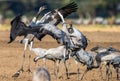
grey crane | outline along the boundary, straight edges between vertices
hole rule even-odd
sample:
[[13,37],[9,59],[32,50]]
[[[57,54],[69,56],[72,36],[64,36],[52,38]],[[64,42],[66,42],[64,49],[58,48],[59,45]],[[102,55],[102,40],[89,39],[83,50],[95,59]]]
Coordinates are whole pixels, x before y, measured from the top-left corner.
[[[97,53],[97,55],[95,57],[97,64],[97,65],[100,69],[100,71],[102,79],[103,79],[102,72],[101,70],[102,66],[100,65],[105,64],[106,68],[106,78],[107,76],[109,81],[109,76],[110,64],[111,60],[112,60],[118,57],[119,56],[120,56],[119,52],[117,52],[117,50],[111,47],[105,48],[101,46],[97,46],[95,47],[94,47],[90,50],[92,51],[96,51]],[[111,75],[111,70],[110,73]]]
[[[44,59],[52,60],[54,63],[54,73],[57,79],[58,70],[58,66],[61,60],[62,61],[64,62],[64,65],[66,69],[67,74],[67,78],[69,78],[69,74],[66,64],[66,60],[69,59],[68,54],[65,54],[67,49],[66,48],[64,45],[54,48],[51,48],[47,50],[43,53],[37,52],[35,51],[41,51],[39,49],[33,48],[37,50],[34,50],[34,52],[37,56],[38,57],[34,58],[34,62],[36,62],[40,59],[46,58]],[[65,59],[64,60],[64,55],[66,55]],[[40,47],[40,49],[41,49],[41,48]],[[70,51],[69,52],[70,54]]]
[[[25,27],[21,28],[22,27],[19,28],[16,26],[22,26],[20,25],[24,26],[25,24],[20,21],[20,19],[21,15],[19,15],[11,21],[11,26],[12,24],[10,35],[10,39],[9,43],[13,42],[17,36],[23,36],[21,35],[26,36],[26,35],[30,33],[33,34],[33,32],[35,36],[40,40],[46,35],[46,32],[43,28],[45,27],[42,27],[41,29],[38,28],[44,25],[45,24],[49,23],[51,25],[52,24],[58,25],[57,24],[59,24],[61,20],[57,12],[55,11],[58,11],[65,17],[74,12],[77,10],[77,4],[73,2],[69,4],[61,8],[54,10],[51,11],[44,15],[39,22],[40,23],[36,23],[38,22],[37,18],[38,18],[40,12],[38,12],[37,16],[33,18],[33,22],[30,23],[30,25],[31,27],[35,27],[37,26],[36,30],[37,28],[38,30],[38,31],[35,30],[32,31],[32,28],[30,29],[31,28],[26,29],[23,28]],[[42,32],[45,32],[45,33],[38,34],[41,32],[38,32],[40,29]],[[50,30],[52,30],[52,28],[48,28],[48,32]],[[26,30],[29,30],[29,33],[28,32],[26,33],[25,34]],[[50,23],[50,22],[54,21],[55,19],[55,22],[53,23]],[[48,33],[52,33],[54,32],[50,32]],[[54,37],[53,34],[52,36]],[[19,21],[19,25],[18,24]],[[58,23],[56,24],[54,24],[56,23]],[[24,29],[24,31],[22,30]]]
[[33,75],[33,81],[51,81],[50,73],[49,72],[46,68],[42,67],[37,67],[34,72]]
[[75,47],[76,45],[76,49],[80,49],[82,46],[83,49],[87,49],[86,48],[88,44],[86,36],[84,34],[74,27],[73,26],[71,23],[69,27],[67,26],[69,25],[65,22],[64,17],[61,13],[62,12],[57,11],[57,12],[61,19],[63,24],[62,29],[71,39],[74,45]]
[[[20,74],[21,71],[23,72],[23,64],[24,64],[24,59],[25,59],[25,51],[26,51],[28,45],[30,47],[30,52],[33,45],[33,39],[34,39],[34,35],[33,34],[26,34],[26,35],[25,34],[23,39],[19,41],[21,44],[24,44],[24,51],[23,51],[23,60],[22,60],[22,65],[21,65],[21,68],[12,77],[18,77]],[[16,22],[20,20],[20,16],[16,17],[16,20],[14,18],[13,21],[11,21],[11,24],[13,28],[11,29],[11,32],[15,32],[15,33],[11,33],[12,35],[10,35],[10,41],[8,43],[11,43],[14,40],[14,37],[15,37],[16,33],[18,33],[18,32],[16,32],[16,30],[14,29],[14,26],[17,26],[18,23]],[[43,11],[46,8],[43,6],[39,8],[39,10],[36,16],[32,20],[30,24],[30,26],[32,26],[34,22],[35,24],[36,20],[38,18],[38,16],[42,10]],[[31,54],[29,54],[29,60],[28,60],[28,72],[32,72],[30,71],[30,58],[31,58]],[[17,19],[19,19],[17,20]],[[24,24],[24,23],[23,24]],[[38,35],[38,34],[37,34]]]
[[[70,46],[71,44],[70,40],[67,36],[66,33],[61,30],[53,25],[49,23],[41,25],[42,26],[32,27],[27,27],[23,22],[22,23],[20,19],[21,17],[22,16],[17,16],[11,23],[12,28],[11,31],[10,39],[13,40],[17,37],[15,36],[19,36],[24,35],[25,37],[29,34],[34,34],[36,37],[36,33],[42,33],[39,35],[46,34],[47,34],[51,36],[62,44],[67,46],[68,47],[72,47]],[[23,63],[20,69],[21,70],[18,70],[17,74],[21,72],[20,71],[24,70],[23,69]],[[25,54],[25,53],[24,51],[23,58]],[[25,45],[26,47],[26,44]]]
[[[75,52],[73,52],[71,56],[75,59],[76,64],[77,64],[79,63],[78,62],[83,64],[84,65],[88,66],[87,67],[80,80],[82,80],[85,74],[90,70],[95,69],[93,68],[98,68],[98,66],[95,66],[94,63],[94,56],[93,52],[89,51],[85,51],[82,47],[81,49]],[[77,66],[78,74],[78,81],[79,79],[79,69],[78,65]]]
[[59,12],[62,14],[63,18],[67,17],[68,15],[74,12],[76,12],[76,11],[78,8],[77,4],[74,2],[72,2],[70,3],[65,6],[58,9],[55,9],[45,14],[41,19],[37,21],[37,24],[44,23],[50,23],[55,25],[56,26],[57,25],[62,21],[61,18],[58,13]]
[[[21,15],[16,16],[11,22],[10,40],[8,43],[9,43],[13,42],[16,38],[18,36],[24,36],[24,39],[20,41],[22,44],[24,40],[25,44],[25,48],[24,49],[25,51],[28,44],[29,43],[31,43],[30,45],[32,46],[32,44],[31,41],[33,41],[34,36],[38,38],[40,40],[47,34],[51,35],[53,38],[57,39],[57,41],[61,43],[66,45],[68,48],[68,45],[71,45],[67,43],[70,42],[67,40],[69,40],[65,33],[56,27],[55,26],[55,25],[59,24],[61,20],[60,19],[58,16],[58,13],[57,15],[55,10],[54,10],[52,11],[51,11],[46,14],[45,15],[41,20],[40,23],[35,23],[35,26],[33,23],[35,22],[31,23],[31,25],[29,27],[24,24],[21,20]],[[73,2],[74,3],[71,3],[59,9],[56,9],[61,12],[64,16],[65,17],[73,12],[75,12],[77,9],[77,4]],[[23,67],[24,59],[21,67],[19,71],[18,69],[17,76],[19,72],[20,74],[20,71],[23,71]],[[54,20],[56,20],[55,24],[56,22],[57,24],[53,25],[53,23],[48,23],[51,22]],[[28,37],[32,37],[29,39],[33,39],[31,40],[29,42],[28,38],[27,41],[25,38]],[[39,14],[39,12],[36,18],[34,18],[35,20],[36,21]],[[25,52],[24,50],[23,57],[24,58],[25,56]],[[29,36],[28,35],[28,34],[32,34]],[[67,41],[69,42],[66,42]]]
[[[40,55],[38,54],[44,54],[47,50],[48,49],[40,48],[31,48],[31,51],[35,53],[37,57],[38,56]],[[44,64],[45,67],[46,65],[46,61],[45,60],[47,59],[43,58]]]

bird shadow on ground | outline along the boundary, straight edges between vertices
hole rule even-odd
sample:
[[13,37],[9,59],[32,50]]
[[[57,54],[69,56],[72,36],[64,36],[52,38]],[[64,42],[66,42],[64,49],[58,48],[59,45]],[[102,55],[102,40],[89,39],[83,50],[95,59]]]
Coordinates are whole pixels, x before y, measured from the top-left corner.
[[[72,72],[68,74],[71,76],[72,75],[77,75],[79,73],[73,72]],[[79,74],[81,74],[80,72]]]

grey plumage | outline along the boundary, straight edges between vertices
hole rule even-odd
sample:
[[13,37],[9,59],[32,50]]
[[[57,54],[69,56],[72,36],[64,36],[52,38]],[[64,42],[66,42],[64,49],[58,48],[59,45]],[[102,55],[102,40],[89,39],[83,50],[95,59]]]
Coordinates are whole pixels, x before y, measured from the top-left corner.
[[33,75],[33,81],[51,81],[51,79],[49,71],[45,68],[41,67],[37,67],[34,72]]
[[37,39],[41,40],[44,36],[48,34],[48,35],[52,36],[52,37],[60,42],[60,43],[65,44],[66,44],[66,41],[68,43],[70,39],[68,39],[68,38],[65,32],[64,32],[58,28],[51,24],[50,23],[46,24],[42,24],[38,26],[28,27],[22,22],[21,21],[21,15],[18,16],[14,19],[13,20],[11,23],[11,27],[12,25],[10,35],[10,39],[9,43],[13,42],[16,38],[18,36],[22,36],[26,37],[28,35],[26,34],[31,34],[35,35],[36,38],[38,33],[39,34],[40,32],[39,38]]
[[[106,78],[107,76],[109,81],[109,70],[111,75],[110,65],[112,60],[112,62],[118,62],[116,61],[118,60],[115,61],[115,57],[116,58],[120,56],[120,53],[118,52],[112,47],[105,48],[100,46],[98,46],[93,48],[90,50],[97,52],[97,55],[95,57],[97,64],[98,67],[100,67],[100,70],[102,78],[103,79],[101,68],[103,68],[100,66],[104,63],[106,67]],[[119,60],[117,61],[119,62]]]
[[[46,52],[42,53],[41,54],[34,51],[36,53],[37,57],[34,58],[34,62],[36,62],[41,59],[45,58],[46,59],[51,60],[55,63],[54,68],[55,76],[57,77],[58,72],[57,72],[56,68],[57,70],[58,68],[58,62],[63,61],[64,63],[65,69],[66,67],[66,72],[68,73],[68,70],[66,66],[66,60],[69,59],[68,54],[66,54],[67,49],[66,48],[64,45],[60,46],[55,48],[52,48],[44,51]],[[35,50],[38,51],[39,51],[39,49]],[[68,74],[67,76],[68,79]],[[34,49],[36,49],[35,47]],[[65,59],[64,60],[64,58],[65,58]],[[55,71],[56,70],[56,73]]]
[[72,23],[71,25],[70,23],[68,28],[68,24],[65,22],[64,17],[61,12],[58,12],[58,14],[60,17],[63,23],[62,29],[67,35],[71,40],[73,42],[74,50],[76,50],[77,48],[77,50],[81,48],[86,49],[86,48],[88,44],[88,42],[86,36],[84,34],[74,27],[73,27]]
[[63,16],[64,18],[71,14],[72,13],[77,11],[77,4],[74,2],[70,3],[69,4],[62,7],[58,9],[53,10],[45,14],[40,20],[39,22],[38,20],[38,24],[41,23],[50,23],[56,25],[58,25],[61,21],[61,19],[59,15],[58,14],[59,11]]
[[110,61],[110,63],[113,67],[115,70],[118,81],[119,79],[119,74],[120,62],[120,56],[118,56],[116,57]]
[[[90,70],[95,68],[99,68],[96,66],[94,66],[94,56],[93,52],[88,51],[90,52],[85,51],[82,47],[80,50],[73,52],[72,57],[76,60],[74,61],[82,63],[84,66],[85,64],[87,68],[86,69],[81,78],[81,80],[82,80],[85,74]],[[77,65],[78,71],[78,78],[79,76],[79,67]]]
[[[26,57],[25,56],[25,51],[28,45],[30,46],[30,50],[31,50],[33,42],[34,37],[35,37],[40,40],[44,37],[44,36],[49,35],[51,36],[63,45],[65,45],[68,50],[68,48],[72,48],[75,46],[72,46],[71,39],[67,36],[65,32],[56,27],[56,25],[58,25],[61,21],[61,20],[58,14],[58,10],[63,16],[64,17],[65,17],[74,12],[77,10],[77,4],[73,2],[59,9],[51,11],[52,12],[49,12],[46,14],[45,15],[40,21],[38,24],[37,19],[39,15],[39,11],[38,13],[35,19],[36,19],[34,23],[32,21],[28,27],[25,23],[24,24],[21,20],[21,16],[23,15],[19,15],[14,18],[11,22],[10,40],[8,43],[12,43],[16,38],[18,36],[24,36],[24,37],[21,41],[20,39],[20,43],[25,44],[23,56],[23,59]],[[20,72],[23,70],[23,66],[24,60],[23,61],[22,63],[22,67],[17,71]],[[29,57],[31,57],[30,54]],[[56,20],[55,22],[53,21]],[[29,70],[30,72],[30,67]]]

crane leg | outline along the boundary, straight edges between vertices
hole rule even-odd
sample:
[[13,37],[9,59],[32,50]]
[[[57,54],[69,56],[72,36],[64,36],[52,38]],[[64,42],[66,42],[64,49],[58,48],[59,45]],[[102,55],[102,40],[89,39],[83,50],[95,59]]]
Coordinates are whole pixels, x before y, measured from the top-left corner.
[[120,68],[116,67],[117,79],[118,81],[119,79],[119,69]]
[[70,60],[70,53],[69,55],[68,66],[68,77],[69,75],[70,71],[69,73],[70,69],[70,63],[71,65]]
[[111,75],[110,64],[110,63],[106,65],[106,79],[108,79],[108,81],[109,81]]
[[80,80],[82,80],[84,76],[84,75],[90,70],[86,69],[82,76]]
[[24,71],[23,68],[24,63],[25,59],[25,49],[23,52],[22,60],[22,64],[20,68],[12,77],[15,78],[19,77],[20,73]]
[[31,54],[31,50],[33,45],[33,41],[31,42],[30,43],[30,50],[28,62],[28,70],[27,70],[29,74],[31,72],[30,68],[30,64]]
[[55,61],[54,64],[54,72],[56,80],[57,80],[58,76],[59,69],[59,65],[58,61]]
[[79,81],[80,74],[79,69],[78,63],[75,59],[75,63],[77,67],[77,73],[78,71],[77,76],[78,74],[77,79]]
[[44,66],[45,68],[46,66],[46,58],[43,58]]
[[54,71],[55,79],[57,79],[57,73],[55,72],[57,72],[56,68],[57,70],[56,61],[54,61]]
[[67,79],[69,79],[69,73],[68,69],[66,65],[66,61],[64,61],[64,66],[65,66]]
[[26,40],[23,53],[22,60],[21,68],[11,77],[15,78],[19,77],[20,73],[24,71],[23,68],[24,63],[25,59],[25,52],[28,44],[28,40]]
[[104,81],[104,80],[102,72],[102,66],[100,66],[100,75],[103,81]]

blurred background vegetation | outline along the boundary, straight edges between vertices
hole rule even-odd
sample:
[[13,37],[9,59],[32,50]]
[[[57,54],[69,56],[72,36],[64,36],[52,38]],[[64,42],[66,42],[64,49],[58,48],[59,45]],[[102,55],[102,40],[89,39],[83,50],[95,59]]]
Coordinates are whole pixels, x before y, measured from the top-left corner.
[[46,5],[47,9],[46,10],[42,12],[41,16],[47,12],[53,9],[59,8],[69,3],[74,1],[75,2],[78,4],[78,8],[77,12],[68,17],[69,18],[76,19],[74,18],[81,19],[79,18],[86,19],[93,19],[97,17],[100,17],[106,19],[113,24],[116,18],[117,19],[119,19],[119,20],[117,20],[117,22],[120,21],[120,6],[120,0],[0,0],[0,22],[3,23],[4,23],[15,17],[16,15],[21,13],[25,15],[24,17],[28,19],[29,20],[31,20],[35,15],[37,12],[40,6],[45,5]]

